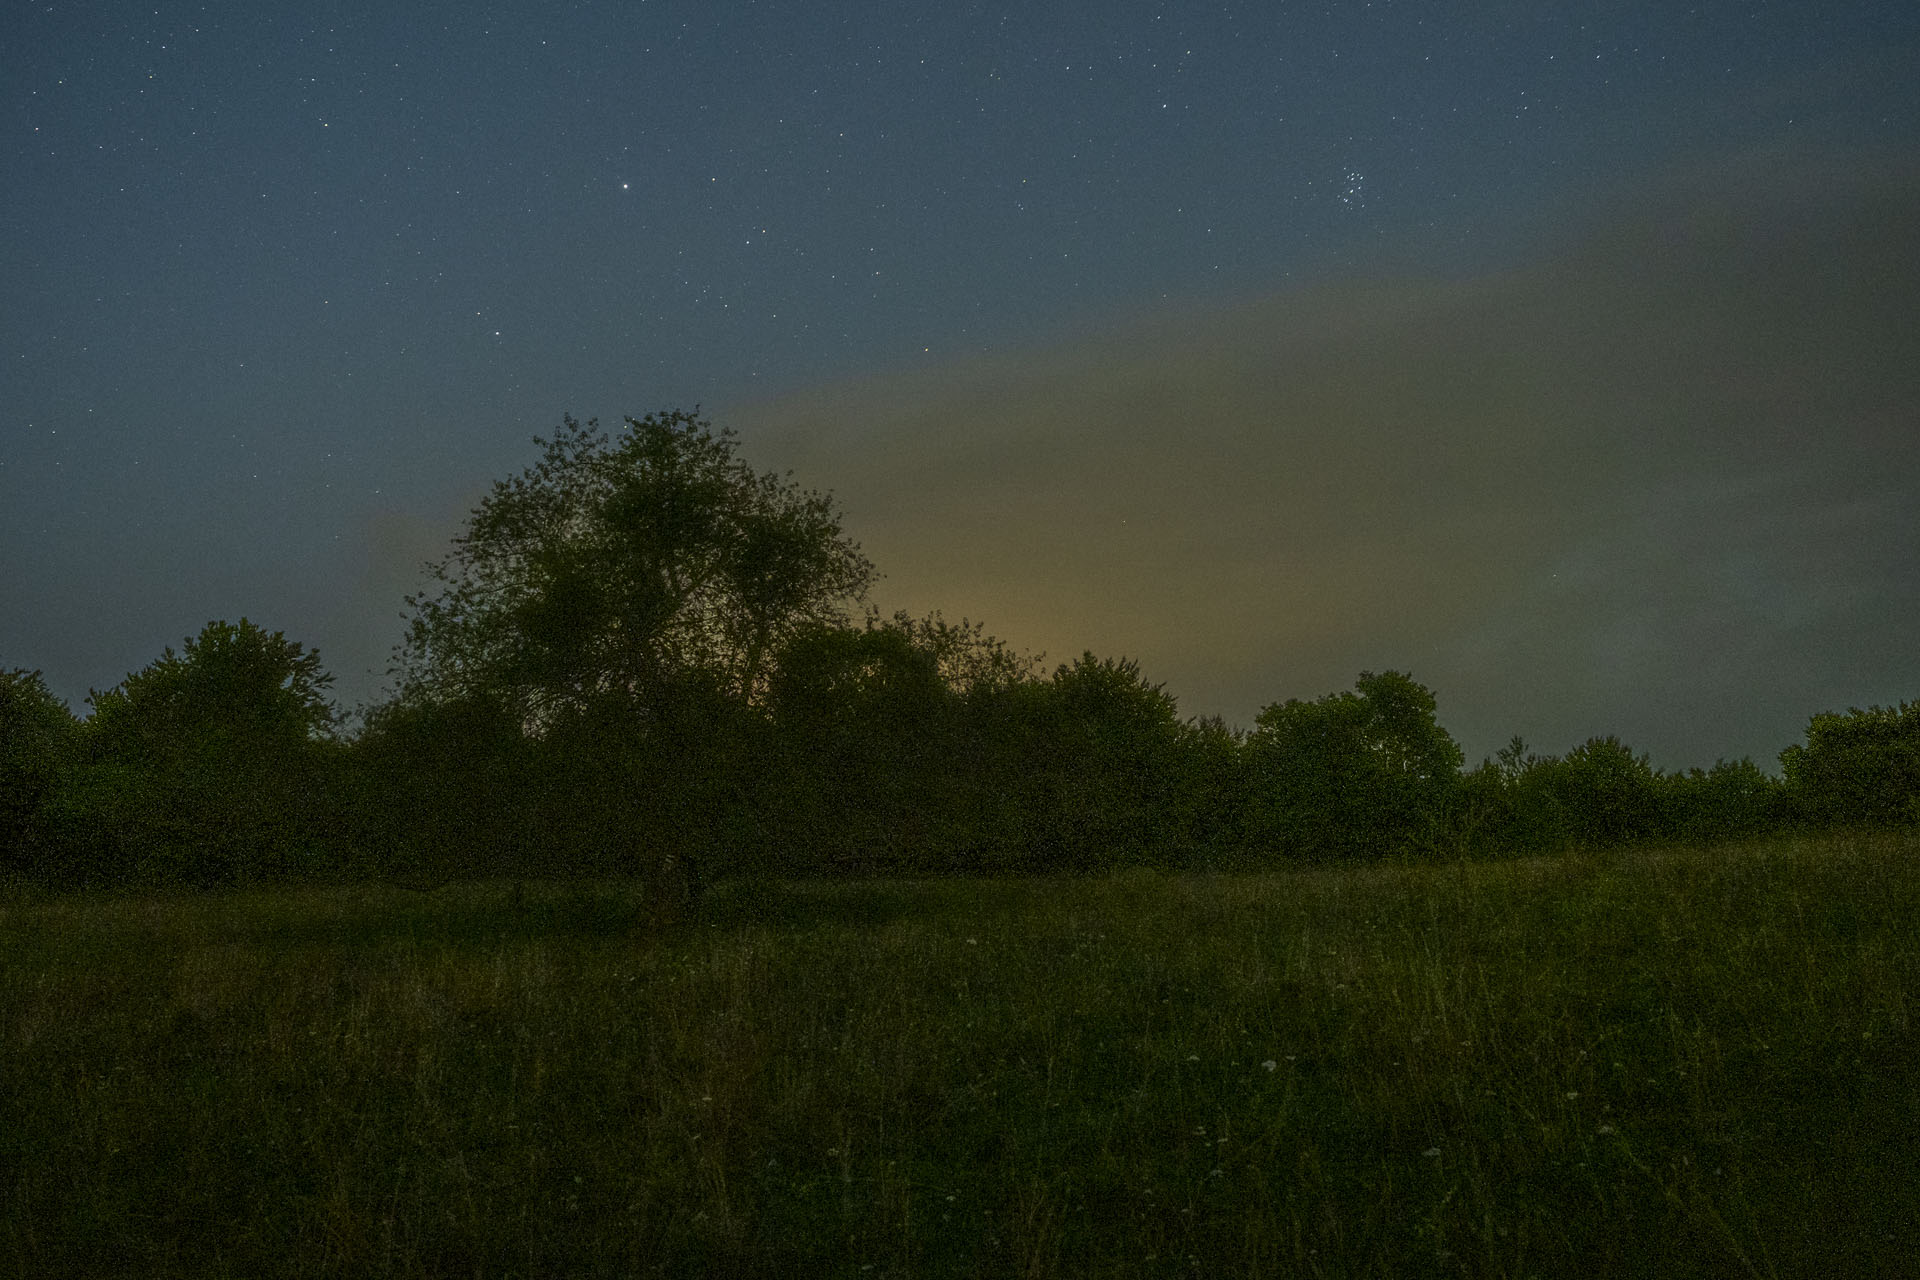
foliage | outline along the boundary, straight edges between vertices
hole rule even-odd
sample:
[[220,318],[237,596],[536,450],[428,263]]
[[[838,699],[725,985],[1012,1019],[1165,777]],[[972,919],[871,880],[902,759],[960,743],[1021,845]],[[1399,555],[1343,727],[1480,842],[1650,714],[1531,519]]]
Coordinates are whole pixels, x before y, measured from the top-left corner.
[[1664,832],[1673,837],[1699,843],[1755,837],[1782,824],[1782,785],[1745,757],[1732,761],[1720,760],[1707,772],[1696,768],[1663,776],[1660,785]]
[[1660,810],[1657,777],[1647,756],[1636,754],[1613,735],[1590,738],[1557,760],[1539,762],[1523,779],[1524,785],[1541,789],[1558,812],[1564,833],[1579,847],[1609,847],[1651,837],[1659,830]]
[[983,624],[971,622],[950,623],[937,611],[916,619],[902,609],[882,620],[877,609],[870,608],[864,620],[868,631],[898,632],[913,649],[928,655],[944,686],[961,697],[990,694],[1034,679],[1041,660],[1037,657],[1019,653],[997,638],[986,633]]
[[1812,716],[1804,745],[1791,745],[1780,755],[1785,784],[1792,808],[1805,820],[1820,825],[1887,825],[1920,823],[1920,702],[1903,702],[1896,707],[1851,708],[1846,714],[1823,713]]
[[93,831],[92,874],[133,874],[199,881],[229,881],[294,870],[317,857],[314,836],[324,827],[328,808],[323,792],[335,713],[325,694],[333,678],[322,670],[318,655],[243,618],[238,624],[212,621],[176,655],[172,649],[115,688],[89,695],[94,712],[84,728],[88,755],[76,802]]
[[1770,781],[1747,761],[1718,763],[1711,772],[1664,776],[1614,736],[1591,738],[1560,757],[1536,754],[1518,737],[1465,778],[1457,816],[1461,837],[1491,851],[1536,853],[1605,848],[1666,836],[1703,840],[1758,833],[1772,821]]
[[[532,468],[495,486],[435,574],[438,593],[408,598],[414,613],[398,656],[399,692],[371,721],[370,748],[415,761],[456,798],[450,811],[506,837],[491,862],[518,844],[521,865],[536,872],[610,870],[674,877],[685,888],[751,855],[757,804],[746,792],[743,750],[778,678],[778,662],[802,634],[841,623],[843,605],[862,596],[874,574],[825,498],[740,463],[732,434],[678,410],[627,421],[616,439],[567,417]],[[461,842],[418,828],[410,843],[450,871],[459,866]],[[472,752],[461,745],[468,732],[478,733]]]
[[1248,808],[1249,787],[1244,734],[1217,716],[1191,718],[1179,726],[1166,781],[1166,825],[1161,836],[1161,860],[1172,866],[1196,869],[1256,865],[1245,844],[1244,815]]
[[[538,839],[521,819],[496,829],[522,832],[537,869],[614,868],[668,878],[689,892],[733,863],[756,861],[757,813],[744,752],[780,679],[783,656],[804,652],[802,637],[843,624],[845,606],[861,598],[875,576],[827,498],[740,462],[734,437],[693,414],[675,410],[626,421],[617,438],[566,417],[532,468],[494,486],[434,574],[438,593],[408,598],[413,614],[399,656],[394,728],[412,736],[448,733],[425,752],[462,776],[460,726],[485,722],[478,766],[493,782],[487,799],[463,807],[484,822],[507,796],[516,814],[540,820]],[[530,739],[522,748],[502,741],[501,729]],[[434,708],[462,708],[449,719]]]
[[113,689],[89,695],[94,711],[88,729],[97,747],[111,752],[149,758],[163,757],[187,744],[214,737],[240,748],[273,751],[307,743],[331,730],[336,715],[325,693],[334,678],[322,670],[318,656],[278,632],[268,633],[243,617],[238,624],[212,621],[176,655],[169,646],[157,660]]
[[870,619],[864,628],[819,627],[794,637],[784,650],[767,698],[779,774],[764,793],[783,869],[869,869],[932,861],[939,855],[930,848],[951,805],[937,781],[945,773],[942,747],[952,736],[955,693],[941,673],[940,654],[925,642],[928,633],[913,626]]
[[394,702],[371,710],[350,754],[348,800],[352,837],[359,861],[372,873],[423,887],[450,879],[512,874],[523,869],[535,849],[547,860],[555,845],[534,831],[528,809],[532,771],[531,751],[518,722],[504,707],[475,695],[439,702]]
[[77,760],[80,728],[68,707],[48,689],[40,672],[17,669],[0,671],[0,871],[20,872],[42,865],[55,856],[59,838],[58,817],[62,795],[70,785]]
[[769,693],[771,767],[757,793],[775,865],[784,869],[965,871],[1091,868],[1164,859],[1181,846],[1172,799],[1180,782],[1182,735],[1171,696],[1143,679],[1135,662],[1084,656],[1039,680],[1030,658],[1017,657],[975,626],[897,614],[889,621],[869,614],[865,630],[827,626],[802,634],[782,653]]
[[1439,840],[1464,757],[1450,735],[1437,724],[1434,694],[1402,673],[1362,673],[1353,691],[1332,694],[1310,703],[1295,699],[1263,709],[1247,742],[1252,793],[1249,817],[1252,838],[1309,858],[1350,857],[1394,851],[1431,850]]
[[1030,777],[1040,782],[1045,801],[1025,818],[1037,847],[1034,866],[1083,870],[1159,861],[1168,834],[1170,789],[1180,736],[1175,700],[1161,684],[1148,684],[1134,660],[1099,659],[1087,651],[1071,664],[1060,664],[1035,699],[1037,750],[1025,762]]
[[1017,864],[1028,842],[1014,789],[1031,717],[1018,710],[1036,697],[1035,659],[1016,654],[976,623],[949,623],[937,613],[921,618],[868,612],[862,629],[823,626],[797,635],[782,654],[769,694],[771,768],[761,778],[762,863],[766,868],[980,870]]
[[482,696],[507,707],[534,731],[607,702],[627,704],[645,716],[693,681],[713,682],[743,702],[757,702],[766,688],[768,657],[802,630],[841,619],[844,604],[859,599],[874,579],[873,567],[842,532],[830,500],[770,474],[757,474],[736,458],[734,436],[689,413],[676,410],[627,421],[616,439],[568,417],[550,439],[537,439],[542,459],[521,475],[497,483],[475,511],[451,555],[434,570],[438,593],[408,598],[414,613],[398,657],[402,699],[435,702]]

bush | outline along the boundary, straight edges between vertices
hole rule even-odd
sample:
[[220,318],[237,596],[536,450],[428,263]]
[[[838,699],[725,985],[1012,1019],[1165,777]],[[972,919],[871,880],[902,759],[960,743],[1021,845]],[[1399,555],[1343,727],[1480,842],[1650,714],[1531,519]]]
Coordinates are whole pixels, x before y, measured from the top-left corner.
[[31,874],[47,871],[57,854],[63,794],[70,788],[79,745],[79,725],[66,705],[49,691],[40,672],[18,669],[0,672],[0,870]]
[[1668,834],[1685,841],[1703,843],[1756,836],[1774,827],[1779,821],[1781,805],[1781,784],[1766,774],[1747,757],[1734,761],[1719,761],[1709,770],[1692,769],[1661,778],[1663,823]]
[[1811,718],[1804,745],[1790,746],[1780,754],[1787,798],[1795,816],[1814,825],[1899,825],[1920,822],[1920,702],[1902,703],[1896,708],[1851,709],[1844,715],[1824,712]]

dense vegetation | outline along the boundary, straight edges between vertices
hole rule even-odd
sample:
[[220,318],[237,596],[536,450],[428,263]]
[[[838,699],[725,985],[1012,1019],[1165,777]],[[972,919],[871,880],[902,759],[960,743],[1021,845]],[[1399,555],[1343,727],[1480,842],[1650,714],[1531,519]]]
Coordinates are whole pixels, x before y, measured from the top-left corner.
[[639,876],[683,899],[724,878],[871,872],[1026,874],[1136,866],[1188,869],[1606,848],[1649,839],[1736,839],[1789,828],[1908,825],[1920,820],[1920,703],[1815,716],[1775,778],[1746,758],[1670,775],[1610,736],[1550,757],[1518,741],[1469,771],[1428,690],[1401,672],[1362,673],[1351,690],[1266,707],[1249,732],[1178,716],[1173,698],[1129,661],[1085,656],[1046,673],[973,625],[858,611],[875,574],[827,499],[741,463],[732,436],[687,413],[629,419],[616,436],[566,419],[529,471],[494,486],[412,610],[389,697],[347,726],[326,698],[331,679],[303,645],[248,622],[218,622],[103,694],[82,722],[29,670],[0,672],[0,866],[20,879],[69,884],[225,884],[380,877],[424,885],[478,877]]
[[1455,864],[1377,864],[1216,875],[1130,870],[1104,876],[727,883],[676,930],[647,928],[648,897],[630,880],[534,884],[516,906],[510,883],[474,883],[423,895],[388,886],[279,886],[214,894],[66,893],[0,907],[0,1271],[37,1276],[694,1276],[1896,1276],[1920,1257],[1917,992],[1920,988],[1920,844],[1908,831]]

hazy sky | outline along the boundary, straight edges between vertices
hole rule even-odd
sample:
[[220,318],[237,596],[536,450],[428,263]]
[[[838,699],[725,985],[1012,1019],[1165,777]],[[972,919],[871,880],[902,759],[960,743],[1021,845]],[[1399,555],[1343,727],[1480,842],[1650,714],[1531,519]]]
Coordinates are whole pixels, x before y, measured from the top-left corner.
[[521,469],[563,412],[607,421],[693,403],[741,433],[746,460],[832,491],[884,578],[875,603],[974,618],[1021,649],[1134,657],[1192,713],[1248,724],[1265,703],[1347,688],[1361,669],[1400,668],[1429,685],[1472,760],[1519,732],[1544,751],[1615,732],[1668,768],[1748,753],[1768,766],[1814,711],[1920,696],[1920,5],[1889,3],[1043,4],[457,3],[146,4],[14,5],[0,25],[0,666],[40,668],[75,708],[213,619],[245,616],[318,649],[347,705],[378,696],[406,594],[491,481]]

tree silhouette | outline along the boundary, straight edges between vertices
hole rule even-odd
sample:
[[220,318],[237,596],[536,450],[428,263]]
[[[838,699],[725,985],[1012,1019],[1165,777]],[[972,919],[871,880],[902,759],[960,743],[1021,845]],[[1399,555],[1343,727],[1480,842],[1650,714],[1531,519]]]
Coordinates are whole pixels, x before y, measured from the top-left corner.
[[1250,770],[1249,821],[1253,838],[1311,858],[1346,857],[1389,851],[1430,850],[1440,841],[1463,755],[1449,734],[1437,724],[1434,694],[1404,674],[1363,672],[1352,691],[1333,694],[1310,703],[1295,699],[1263,709],[1246,744]]
[[1780,756],[1788,797],[1801,818],[1822,825],[1866,824],[1891,825],[1920,823],[1920,700],[1892,707],[1850,708],[1846,714],[1822,713],[1811,717],[1804,744],[1787,747]]
[[1161,684],[1149,684],[1133,659],[1098,659],[1089,651],[1073,663],[1058,666],[1046,686],[1042,707],[1047,759],[1035,762],[1035,773],[1050,784],[1053,811],[1032,821],[1046,843],[1049,862],[1071,868],[1093,868],[1152,860],[1171,839],[1170,804],[1181,736],[1175,700]]
[[148,872],[168,878],[221,881],[290,871],[316,855],[312,840],[324,817],[323,752],[336,716],[325,694],[333,679],[303,646],[241,618],[239,623],[211,622],[176,655],[172,650],[113,689],[89,696],[95,712],[85,727],[90,759],[84,776],[87,800],[110,845],[100,852],[111,861],[142,864]]
[[757,474],[736,458],[734,437],[692,414],[676,410],[626,421],[617,438],[566,417],[532,468],[496,485],[475,511],[450,556],[433,570],[438,592],[408,598],[413,615],[398,658],[402,698],[441,702],[478,694],[503,701],[536,733],[557,718],[610,702],[648,713],[672,699],[674,686],[703,680],[750,704],[764,694],[768,659],[787,638],[810,626],[839,621],[875,578],[871,565],[842,531],[831,501],[770,474]]
[[0,671],[0,868],[15,871],[43,870],[48,859],[54,856],[58,835],[60,797],[70,784],[76,760],[81,728],[66,705],[49,691],[40,672],[19,669]]
[[768,796],[786,863],[860,868],[900,867],[927,856],[943,816],[939,796],[956,696],[942,676],[938,657],[907,629],[870,620],[866,628],[822,627],[800,634],[785,647],[769,696],[777,777]]
[[1666,833],[1689,841],[1706,842],[1752,836],[1778,823],[1782,786],[1746,757],[1734,761],[1718,760],[1709,771],[1696,768],[1661,776],[1658,783],[1662,796],[1662,826]]
[[[740,462],[733,434],[676,409],[626,422],[616,437],[566,417],[531,469],[493,486],[434,575],[438,590],[408,599],[413,615],[398,654],[399,691],[381,721],[414,734],[467,724],[507,725],[527,743],[524,751],[487,737],[486,760],[520,759],[509,791],[497,784],[485,810],[505,803],[562,838],[546,845],[551,868],[646,869],[675,897],[694,893],[748,843],[757,785],[745,751],[778,677],[778,664],[799,636],[844,623],[846,607],[862,597],[876,575],[827,498]],[[453,719],[419,709],[467,707]],[[431,754],[458,758],[458,745],[449,741]]]
[[1589,738],[1529,779],[1545,786],[1559,806],[1565,834],[1580,846],[1600,847],[1618,845],[1656,834],[1661,819],[1657,777],[1646,754],[1637,755],[1614,735]]

